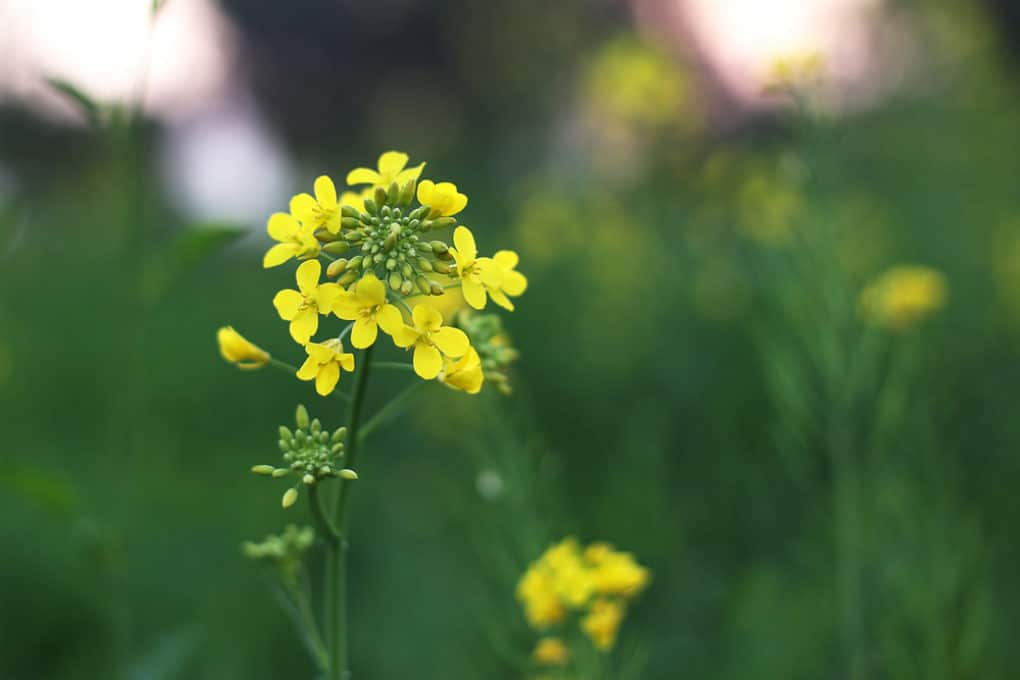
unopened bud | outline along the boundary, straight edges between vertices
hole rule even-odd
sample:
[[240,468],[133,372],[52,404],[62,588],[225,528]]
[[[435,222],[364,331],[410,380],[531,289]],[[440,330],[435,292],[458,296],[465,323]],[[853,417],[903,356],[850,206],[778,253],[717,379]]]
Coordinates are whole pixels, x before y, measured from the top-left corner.
[[440,256],[448,252],[449,248],[447,244],[438,240],[434,240],[430,244],[432,251],[435,255]]
[[285,493],[282,498],[281,506],[285,509],[291,507],[296,501],[298,497],[298,493],[296,489],[290,487]]
[[430,214],[431,208],[427,205],[423,205],[410,213],[409,216],[412,220],[420,220],[424,218]]
[[335,278],[342,274],[348,265],[348,260],[341,258],[330,263],[327,268],[326,275],[329,278]]
[[319,229],[314,232],[315,238],[321,243],[328,243],[333,241],[337,236],[325,229]]
[[444,294],[444,287],[436,281],[429,281],[431,294],[436,296]]
[[386,190],[382,187],[376,187],[374,193],[374,200],[376,204],[380,207],[380,214],[387,203],[387,194]]
[[306,429],[309,425],[309,416],[306,408],[301,403],[296,407],[295,420],[299,429]]
[[396,270],[397,266],[397,261],[393,258],[389,258],[386,262],[386,268],[388,271],[392,271]]
[[313,475],[306,473],[302,479],[303,483],[307,485],[312,485],[317,481]]
[[456,218],[452,217],[439,217],[439,218],[432,220],[432,229],[442,229],[454,226],[457,222]]
[[288,441],[292,439],[293,435],[287,427],[281,425],[279,428],[279,435],[282,440],[286,440]]
[[272,475],[274,468],[270,465],[256,465],[251,468],[251,472],[261,475]]
[[349,267],[337,281],[337,283],[345,287],[357,280],[359,276],[358,273]]
[[401,194],[400,188],[395,181],[389,185],[387,193],[387,203],[390,205],[398,205]]
[[285,468],[277,468],[272,471],[272,478],[281,478],[286,476],[289,474],[289,470]]
[[431,284],[423,275],[419,275],[415,280],[415,282],[420,292],[426,295],[431,294]]
[[407,296],[411,295],[414,290],[414,285],[411,280],[404,280],[401,286],[400,291],[402,295]]
[[344,441],[346,437],[347,431],[347,427],[340,427],[333,433],[332,437],[332,441],[335,443]]
[[346,480],[356,480],[359,478],[356,472],[352,469],[344,468],[339,471],[339,476]]
[[370,215],[376,215],[378,211],[378,207],[375,201],[371,198],[367,198],[364,202],[365,211]]
[[348,268],[353,270],[358,269],[361,265],[363,259],[363,255],[358,255],[351,258],[348,262]]
[[434,262],[433,267],[434,271],[441,274],[450,274],[453,268],[447,263],[445,262]]
[[399,290],[403,282],[403,280],[399,272],[392,271],[388,277],[388,281],[391,289],[395,291]]
[[341,208],[341,214],[342,218],[349,218],[360,219],[360,214],[358,210],[352,206],[347,205],[343,205]]
[[352,216],[343,216],[341,219],[341,227],[348,229],[356,229],[360,227],[360,220],[356,214]]
[[418,258],[417,261],[418,268],[425,272],[429,272],[433,271],[433,267],[432,263],[428,260],[424,258]]
[[404,184],[400,191],[399,202],[400,205],[409,205],[412,201],[416,192],[416,180],[412,179]]

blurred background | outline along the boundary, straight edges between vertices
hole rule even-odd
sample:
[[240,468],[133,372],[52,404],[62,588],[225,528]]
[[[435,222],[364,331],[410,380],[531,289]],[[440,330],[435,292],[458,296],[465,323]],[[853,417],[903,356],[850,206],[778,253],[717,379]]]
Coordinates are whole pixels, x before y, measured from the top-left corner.
[[[405,151],[435,180],[453,180],[471,199],[463,217],[485,249],[515,248],[531,286],[505,324],[520,353],[510,397],[433,391],[365,450],[353,507],[353,657],[356,678],[521,678],[534,641],[513,594],[517,576],[549,543],[569,534],[629,549],[654,575],[649,589],[629,612],[616,653],[639,678],[1006,678],[1020,661],[1011,633],[1020,621],[1017,388],[1020,375],[1020,9],[1009,0],[502,0],[270,1],[210,0],[0,0],[0,650],[0,678],[260,678],[313,676],[265,571],[241,556],[241,543],[308,520],[303,504],[283,514],[277,487],[246,472],[255,463],[274,462],[276,431],[301,400],[331,428],[344,422],[338,404],[279,372],[240,373],[217,355],[215,329],[228,323],[277,356],[295,363],[300,356],[269,302],[293,273],[261,268],[266,218],[323,172],[338,180],[390,148]],[[858,295],[883,271],[906,262],[940,271],[947,295],[924,320],[884,325],[861,317]],[[397,379],[373,387],[370,408],[397,388]]]

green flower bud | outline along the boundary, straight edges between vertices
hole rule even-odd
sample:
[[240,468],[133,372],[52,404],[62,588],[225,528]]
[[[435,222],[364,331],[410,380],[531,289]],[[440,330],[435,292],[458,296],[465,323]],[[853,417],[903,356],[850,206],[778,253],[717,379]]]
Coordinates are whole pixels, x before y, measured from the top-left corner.
[[391,289],[395,291],[399,290],[403,282],[403,280],[399,272],[394,271],[389,274],[388,281]]
[[433,267],[432,263],[428,260],[424,258],[418,258],[416,262],[419,269],[425,272],[429,272],[433,271]]
[[280,439],[278,441],[278,445],[281,451],[281,452],[288,453],[290,449],[291,445],[291,440],[286,440]]
[[347,270],[337,281],[341,286],[347,286],[349,285],[359,278],[359,273],[355,271],[349,267]]
[[359,478],[356,472],[352,469],[344,468],[339,471],[339,476],[346,480],[356,480]]
[[444,294],[444,287],[436,281],[429,281],[431,294],[436,296]]
[[280,478],[284,477],[288,475],[290,471],[285,468],[276,468],[271,473],[273,478]]
[[386,262],[386,268],[388,271],[392,271],[396,270],[397,266],[397,261],[393,258],[389,258]]
[[327,243],[331,242],[339,236],[330,233],[327,229],[319,229],[315,231],[314,236],[320,243]]
[[330,452],[333,456],[338,456],[342,454],[344,450],[344,445],[341,441],[332,445]]
[[421,293],[426,295],[431,294],[431,284],[423,275],[419,275],[415,280],[416,285]]
[[430,214],[431,210],[430,206],[424,205],[411,212],[408,216],[413,220],[421,220]]
[[343,238],[350,243],[357,243],[364,240],[365,236],[363,232],[359,230],[352,230],[354,231],[349,231],[343,234]]
[[384,216],[386,215],[382,213],[382,208],[386,206],[387,202],[387,193],[385,189],[381,187],[376,187],[374,193],[374,200],[377,205],[380,206],[380,213]]
[[349,260],[347,265],[349,269],[358,269],[361,265],[363,259],[363,255],[358,255],[353,257]]
[[432,220],[432,229],[442,229],[454,226],[457,222],[456,218],[452,217],[439,217],[439,218]]
[[416,191],[416,180],[412,179],[404,184],[400,191],[399,202],[400,205],[410,205],[410,204],[414,198]]
[[364,201],[364,205],[366,212],[370,215],[376,215],[378,211],[377,203],[371,198],[369,198]]
[[251,472],[261,475],[272,475],[274,468],[270,465],[256,465],[251,468]]
[[333,433],[332,437],[332,441],[335,443],[344,441],[346,437],[347,433],[347,427],[340,427]]
[[[341,227],[348,229],[356,229],[360,228],[360,219],[355,215],[353,216],[345,216],[341,218]],[[345,210],[348,206],[344,206]]]
[[307,485],[313,485],[316,481],[315,477],[310,474],[305,474],[302,479],[303,483]]
[[321,430],[321,423],[317,417],[310,422],[310,431],[313,435],[317,435]]
[[375,253],[373,257],[373,262],[376,264],[381,264],[385,261],[386,257],[383,253],[378,253],[378,247],[372,249]]
[[352,206],[347,205],[343,205],[341,208],[341,214],[342,218],[351,218],[360,219],[361,215],[357,209]]
[[408,223],[408,228],[413,231],[418,231],[421,226],[421,221],[418,219],[411,219]]
[[349,262],[345,259],[341,258],[334,261],[329,264],[326,271],[326,276],[329,278],[334,278],[343,273]]
[[279,435],[282,440],[290,441],[293,437],[291,431],[285,426],[280,425],[279,430]]
[[285,493],[282,498],[281,504],[284,509],[291,507],[296,501],[298,497],[298,493],[296,489],[290,487]]
[[411,295],[414,290],[414,285],[411,280],[404,280],[401,286],[400,291],[402,295],[407,296]]
[[[301,403],[296,407],[295,418],[297,426],[300,430],[306,429],[309,424],[309,416],[306,408]],[[299,432],[298,435],[303,434]]]
[[401,192],[400,188],[395,181],[390,184],[387,193],[387,203],[394,206],[399,203]]
[[441,256],[447,253],[449,249],[447,244],[439,240],[435,240],[430,243],[431,249],[433,253],[437,256]]
[[436,262],[432,265],[435,272],[442,274],[449,274],[453,269],[448,263],[439,261],[441,262]]

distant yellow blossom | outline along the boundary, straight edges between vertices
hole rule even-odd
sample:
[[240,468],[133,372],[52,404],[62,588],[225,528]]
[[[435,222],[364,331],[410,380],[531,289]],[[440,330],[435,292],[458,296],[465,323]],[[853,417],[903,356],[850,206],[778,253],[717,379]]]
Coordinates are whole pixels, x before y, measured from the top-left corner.
[[392,334],[395,344],[403,348],[413,348],[413,366],[416,373],[424,379],[430,380],[436,377],[443,367],[443,355],[454,358],[464,356],[470,348],[470,342],[467,335],[462,330],[442,325],[443,317],[438,311],[426,304],[419,304],[413,309],[412,316],[413,326],[404,325]]
[[501,280],[499,284],[494,286],[486,286],[486,290],[493,302],[510,311],[515,310],[512,302],[507,296],[517,297],[523,294],[527,287],[527,278],[515,269],[519,261],[518,253],[508,250],[502,250],[495,253],[492,259],[501,271]]
[[266,365],[271,359],[269,353],[250,342],[230,326],[224,326],[217,331],[217,340],[221,354],[225,360],[247,370],[260,368]]
[[457,361],[444,356],[444,367],[439,377],[442,382],[449,387],[472,394],[476,394],[481,390],[484,378],[480,357],[474,347],[469,347],[468,352]]
[[382,154],[378,159],[378,171],[362,167],[352,170],[347,176],[346,181],[348,185],[370,184],[374,187],[388,188],[392,182],[402,185],[408,181],[418,179],[425,165],[424,162],[412,168],[405,169],[409,159],[407,154],[395,151],[389,151]]
[[281,290],[274,298],[273,302],[281,319],[290,321],[290,333],[293,339],[300,344],[305,346],[318,329],[318,316],[329,314],[337,297],[343,292],[341,287],[334,283],[319,284],[321,273],[321,265],[316,259],[301,264],[298,268],[296,274],[298,290]]
[[532,655],[533,659],[538,663],[542,665],[553,666],[561,666],[566,664],[569,660],[570,654],[567,646],[562,639],[555,637],[544,637],[539,640],[536,645]]
[[594,601],[589,612],[581,621],[581,628],[587,634],[598,649],[606,651],[612,648],[615,643],[619,628],[625,613],[625,605],[617,601],[605,599],[599,599]]
[[400,311],[393,305],[387,302],[385,286],[372,272],[359,279],[352,291],[342,293],[334,302],[333,311],[339,318],[354,322],[351,334],[351,343],[356,348],[363,349],[372,345],[376,340],[378,328],[391,335],[400,331],[403,325],[403,321]]
[[314,197],[306,193],[298,194],[291,199],[290,205],[291,213],[299,219],[308,228],[314,229],[324,228],[332,234],[339,232],[341,222],[340,205],[334,184],[328,176],[323,175],[317,178],[314,183]]
[[566,608],[560,599],[552,574],[544,570],[532,567],[527,570],[518,583],[516,591],[517,597],[524,606],[526,619],[531,626],[538,629],[544,629],[558,624],[564,621],[566,617]]
[[293,215],[285,213],[273,213],[267,223],[267,231],[270,237],[279,242],[268,250],[263,259],[263,268],[270,268],[282,264],[292,258],[306,259],[318,256],[320,249],[319,242],[315,239],[312,228],[304,225]]
[[901,265],[889,269],[878,277],[861,292],[859,303],[861,312],[865,319],[873,323],[899,332],[917,323],[943,307],[947,294],[947,286],[945,278],[939,271],[925,266]]
[[467,227],[458,226],[454,232],[453,238],[455,247],[448,249],[455,261],[457,275],[461,281],[462,294],[469,305],[478,310],[485,308],[486,298],[486,289],[499,288],[503,285],[503,271],[491,258],[478,257],[476,244],[472,233]]
[[355,367],[354,354],[344,352],[342,342],[335,337],[322,343],[308,343],[305,347],[307,358],[296,374],[299,379],[307,381],[314,380],[317,393],[322,396],[326,396],[333,392],[340,378],[341,369],[347,372],[353,372]]
[[434,183],[430,180],[423,180],[417,186],[417,198],[422,205],[427,205],[431,207],[430,217],[447,216],[452,216],[460,212],[466,207],[468,200],[466,195],[459,193],[455,184],[448,182]]

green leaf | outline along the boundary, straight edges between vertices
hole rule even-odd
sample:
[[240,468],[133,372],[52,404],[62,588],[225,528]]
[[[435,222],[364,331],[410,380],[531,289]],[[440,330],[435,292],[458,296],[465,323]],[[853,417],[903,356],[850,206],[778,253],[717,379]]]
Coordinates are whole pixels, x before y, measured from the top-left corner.
[[64,79],[49,76],[46,80],[49,86],[75,106],[91,125],[98,128],[101,124],[100,108],[92,99],[76,86]]

